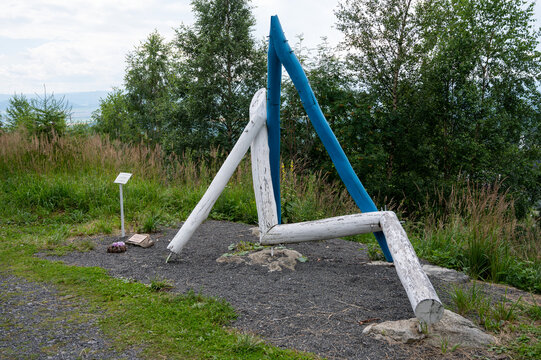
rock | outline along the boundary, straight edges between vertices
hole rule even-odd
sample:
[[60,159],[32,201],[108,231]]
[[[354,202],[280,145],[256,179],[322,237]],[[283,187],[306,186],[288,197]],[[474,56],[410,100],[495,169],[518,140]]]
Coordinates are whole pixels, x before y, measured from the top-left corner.
[[251,253],[245,258],[238,255],[223,255],[216,260],[219,263],[231,263],[238,264],[246,262],[250,265],[257,265],[269,268],[269,272],[281,271],[285,268],[292,270],[295,270],[296,260],[303,256],[298,251],[287,249],[265,249]]
[[394,267],[394,263],[385,261],[372,261],[365,264],[366,265],[377,266],[381,266]]
[[453,346],[459,343],[461,347],[480,348],[496,341],[495,337],[482,331],[478,328],[469,320],[455,313],[445,309],[443,318],[437,323],[432,325],[429,331],[429,335],[428,339],[430,344],[436,346],[440,346],[443,341],[447,341],[449,346]]
[[431,276],[443,281],[457,283],[465,283],[469,282],[470,278],[465,274],[452,269],[443,268],[438,266],[425,264],[422,267],[425,272],[428,276]]
[[154,245],[154,241],[150,238],[150,235],[146,234],[135,234],[129,238],[125,243],[143,247],[144,248],[146,248]]
[[259,265],[264,266],[269,268],[269,272],[280,271],[284,268],[295,270],[295,266],[298,258],[302,256],[300,253],[294,250],[286,249],[265,249],[260,251],[255,252],[248,255],[250,265]]
[[250,227],[251,233],[254,237],[255,236],[259,237],[260,235],[260,231],[259,227],[252,227],[251,229]]
[[363,330],[363,334],[373,335],[376,339],[383,340],[391,340],[395,342],[410,343],[418,341],[425,338],[427,336],[419,331],[418,325],[419,323],[417,319],[413,317],[413,319],[383,322],[378,324],[372,324],[368,326]]
[[420,327],[419,322],[416,318],[406,320],[392,321],[369,325],[363,330],[363,334],[371,335],[378,339],[383,339],[393,342],[410,343],[418,341],[423,341],[435,347],[440,347],[445,342],[448,347],[458,346],[472,348],[482,348],[491,343],[496,341],[493,336],[485,333],[478,328],[469,320],[448,310],[445,309],[443,317],[439,322],[429,326],[422,332]]
[[123,243],[121,244],[117,243],[113,243],[113,244],[108,246],[107,249],[107,253],[121,253],[126,251],[127,249],[125,244]]
[[225,256],[223,255],[216,259],[216,262],[221,263],[232,263],[237,264],[245,262],[245,260],[240,256],[236,255],[230,256]]

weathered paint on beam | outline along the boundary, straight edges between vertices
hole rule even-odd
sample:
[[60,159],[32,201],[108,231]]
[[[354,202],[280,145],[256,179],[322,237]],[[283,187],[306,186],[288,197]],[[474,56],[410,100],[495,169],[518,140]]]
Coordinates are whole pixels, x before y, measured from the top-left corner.
[[277,225],[261,235],[261,243],[267,245],[286,243],[292,243],[330,239],[339,237],[355,235],[363,233],[370,233],[381,230],[379,223],[382,213],[380,212],[367,213],[348,215],[312,221],[298,223]]
[[439,321],[443,315],[443,307],[440,300],[422,267],[405,231],[401,225],[395,213],[388,211],[381,213],[380,224],[387,241],[388,246],[394,260],[395,269],[406,292],[411,305],[417,318],[427,324],[431,324]]
[[200,225],[208,216],[213,206],[250,146],[253,140],[265,124],[266,120],[266,89],[260,89],[253,97],[250,107],[250,119],[246,127],[202,198],[168,246],[169,250],[178,254],[189,240]]
[[265,124],[251,144],[251,160],[253,184],[258,216],[259,229],[261,234],[265,234],[267,231],[278,223],[277,211],[273,188],[269,158],[269,152],[267,128]]

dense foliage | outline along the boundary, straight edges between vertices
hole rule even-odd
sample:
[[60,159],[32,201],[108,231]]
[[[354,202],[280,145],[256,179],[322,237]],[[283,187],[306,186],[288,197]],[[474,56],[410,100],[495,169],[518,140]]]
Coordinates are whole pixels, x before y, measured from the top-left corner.
[[[501,181],[501,189],[514,198],[516,212],[521,218],[541,201],[541,137],[538,126],[541,122],[539,79],[541,60],[537,48],[540,32],[534,28],[533,6],[522,0],[486,0],[480,1],[342,0],[336,10],[337,26],[346,36],[339,52],[323,43],[314,56],[296,48],[323,111],[360,178],[380,207],[393,201],[403,204],[410,215],[418,204],[433,202],[427,195],[442,187],[448,194],[460,178],[483,185]],[[257,88],[265,86],[264,49],[250,36],[254,21],[247,0],[194,0],[192,4],[196,20],[193,26],[180,26],[173,41],[167,42],[155,31],[128,56],[124,91],[117,90],[102,102],[100,111],[95,114],[98,130],[123,140],[145,140],[160,144],[168,152],[193,152],[204,156],[213,145],[230,149],[247,120],[247,111],[250,98]],[[331,162],[310,124],[295,89],[288,79],[284,78],[282,98],[282,155],[284,163],[292,161],[299,170],[321,169],[332,178],[336,176]]]
[[100,108],[94,115],[98,131],[123,140],[143,140],[161,144],[167,151],[179,153],[190,151],[201,153],[208,152],[209,148],[221,146],[231,148],[245,125],[248,114],[249,101],[257,89],[265,86],[265,51],[262,44],[257,44],[250,32],[255,22],[247,2],[243,0],[194,0],[192,4],[196,23],[192,26],[182,25],[176,29],[176,37],[169,43],[155,31],[132,52],[128,54],[125,81],[125,91],[116,90],[102,101]]
[[54,94],[48,95],[44,90],[44,95],[29,99],[23,94],[19,95],[15,94],[9,101],[9,105],[6,111],[6,128],[10,130],[24,129],[31,135],[43,135],[49,137],[55,135],[61,135],[66,131],[67,121],[71,116],[71,106],[65,101],[64,97],[59,98],[55,98]]
[[345,35],[345,44],[349,50],[348,65],[365,91],[373,97],[372,112],[385,160],[379,167],[380,190],[389,196],[420,202],[427,190],[443,185],[450,188],[459,175],[482,184],[489,184],[504,178],[504,187],[509,188],[516,200],[517,211],[523,216],[529,205],[540,199],[540,169],[534,165],[541,155],[539,144],[539,77],[541,66],[539,53],[536,49],[540,33],[533,30],[533,7],[519,0],[450,1],[375,0],[357,1],[345,0],[337,11],[338,25]]

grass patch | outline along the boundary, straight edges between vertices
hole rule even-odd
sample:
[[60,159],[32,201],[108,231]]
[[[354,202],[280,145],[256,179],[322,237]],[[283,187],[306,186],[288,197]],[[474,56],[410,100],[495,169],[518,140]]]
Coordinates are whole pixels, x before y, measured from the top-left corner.
[[468,289],[457,285],[451,290],[452,310],[471,319],[481,327],[488,331],[495,333],[501,340],[502,345],[492,346],[490,350],[498,354],[505,353],[519,359],[539,359],[541,354],[541,335],[540,308],[532,295],[531,300],[520,298],[516,301],[512,301],[507,297],[507,293],[501,298],[494,300],[487,296],[482,285],[475,283]]
[[[215,152],[207,163],[188,157],[166,156],[158,147],[150,148],[143,145],[125,145],[98,137],[80,137],[28,138],[16,133],[3,133],[0,138],[0,270],[35,281],[44,282],[71,296],[84,298],[92,313],[103,314],[99,324],[119,349],[130,347],[143,348],[143,355],[149,358],[199,359],[204,358],[237,359],[311,359],[312,355],[272,347],[250,336],[243,335],[229,329],[228,325],[236,316],[230,305],[221,300],[196,294],[175,295],[164,291],[172,286],[167,280],[156,279],[148,286],[127,280],[110,278],[103,269],[75,267],[39,259],[32,255],[45,249],[60,254],[73,250],[88,251],[95,245],[80,237],[116,233],[120,229],[118,187],[112,182],[120,170],[134,173],[132,180],[124,188],[125,211],[127,228],[155,231],[159,226],[168,226],[186,218],[202,195],[218,167]],[[254,222],[257,218],[249,162],[244,162],[237,171],[210,218]]]
[[500,183],[490,186],[479,186],[467,183],[454,187],[450,195],[439,194],[439,203],[431,206],[435,212],[426,218],[423,226],[410,226],[409,232],[412,236],[412,242],[419,256],[441,266],[464,271],[474,279],[509,284],[524,290],[541,293],[541,244],[538,240],[541,236],[537,222],[518,222],[514,214],[513,201],[500,191]]
[[[250,342],[241,334],[236,334],[226,327],[236,316],[231,306],[221,300],[190,292],[184,295],[167,294],[161,291],[171,286],[167,281],[157,279],[148,286],[135,282],[109,277],[103,269],[67,266],[59,262],[50,262],[32,256],[38,249],[31,237],[44,234],[39,231],[33,235],[32,231],[28,234],[19,234],[11,238],[12,242],[1,241],[0,246],[0,271],[6,271],[33,281],[45,282],[60,289],[62,293],[85,299],[90,312],[103,314],[99,322],[107,337],[114,339],[116,347],[120,350],[131,347],[142,348],[144,357],[159,358],[196,359],[205,358],[236,359],[241,354],[244,359],[311,359],[311,355],[271,347],[261,342]],[[13,228],[1,232],[3,239],[17,230]]]

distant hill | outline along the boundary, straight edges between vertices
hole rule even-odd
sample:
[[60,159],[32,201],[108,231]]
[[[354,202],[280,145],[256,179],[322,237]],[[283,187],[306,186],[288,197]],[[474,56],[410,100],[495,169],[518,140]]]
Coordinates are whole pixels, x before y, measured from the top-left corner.
[[[106,97],[108,93],[107,91],[93,91],[89,92],[58,93],[54,93],[55,98],[60,98],[64,96],[66,101],[72,106],[72,122],[84,122],[90,120],[92,112],[98,108],[100,99]],[[9,100],[14,94],[0,94],[0,113],[4,113],[9,104]],[[36,98],[37,95],[42,96],[42,94],[23,94],[28,98]]]

